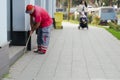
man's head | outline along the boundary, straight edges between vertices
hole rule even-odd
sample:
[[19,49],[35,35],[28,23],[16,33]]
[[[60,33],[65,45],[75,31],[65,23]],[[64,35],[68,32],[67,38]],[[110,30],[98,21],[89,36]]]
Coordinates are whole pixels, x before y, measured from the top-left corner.
[[31,14],[34,12],[34,6],[30,4],[29,3],[26,7],[26,13]]

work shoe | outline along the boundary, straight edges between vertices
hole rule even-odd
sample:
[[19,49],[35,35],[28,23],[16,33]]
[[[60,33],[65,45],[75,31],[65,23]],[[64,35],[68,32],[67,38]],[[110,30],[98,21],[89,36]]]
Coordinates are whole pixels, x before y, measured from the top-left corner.
[[33,53],[34,51],[34,53],[38,53],[38,49],[34,49]]
[[46,52],[47,47],[42,46],[38,46],[38,48],[34,49],[34,53],[43,54],[47,53]]
[[32,52],[40,54],[46,54],[43,52],[37,50],[39,49],[37,49]]

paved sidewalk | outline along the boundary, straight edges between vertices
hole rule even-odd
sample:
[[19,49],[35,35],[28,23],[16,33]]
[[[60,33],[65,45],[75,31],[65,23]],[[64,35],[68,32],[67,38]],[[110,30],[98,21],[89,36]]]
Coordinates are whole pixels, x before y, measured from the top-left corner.
[[[31,51],[24,55],[11,67],[10,72],[8,79],[8,80],[116,80],[120,80],[120,41],[119,41],[109,33],[105,30],[101,28],[94,27],[90,27],[88,31],[87,29],[82,30],[78,30],[77,27],[79,25],[76,25],[68,23],[63,23],[63,29],[53,30],[52,29],[50,44],[48,50],[48,52],[44,55],[42,55],[36,54]],[[7,80],[7,79],[3,79],[6,80]]]

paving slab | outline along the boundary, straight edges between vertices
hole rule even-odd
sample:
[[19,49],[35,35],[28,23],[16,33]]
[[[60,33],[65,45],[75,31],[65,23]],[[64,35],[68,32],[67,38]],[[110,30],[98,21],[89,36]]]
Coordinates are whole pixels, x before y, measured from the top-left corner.
[[[67,22],[63,22],[63,29],[56,29],[51,31],[51,37],[49,47],[47,53],[44,55],[42,55],[36,54],[31,51],[26,54],[19,59],[10,69],[10,78],[14,80],[120,80],[120,41],[118,40],[108,32],[105,29],[96,27],[89,27],[89,30],[85,29],[81,30],[78,30],[77,26],[79,25],[75,24],[72,24]],[[36,46],[36,43],[32,43],[32,47]],[[35,36],[32,40],[35,42],[36,40]]]

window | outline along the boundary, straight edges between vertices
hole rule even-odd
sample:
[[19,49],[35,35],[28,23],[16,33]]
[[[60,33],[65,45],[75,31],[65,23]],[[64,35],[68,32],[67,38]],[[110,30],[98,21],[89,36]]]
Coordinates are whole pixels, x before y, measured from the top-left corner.
[[105,9],[101,9],[101,12],[105,13],[109,13],[114,12],[113,8],[103,8]]

